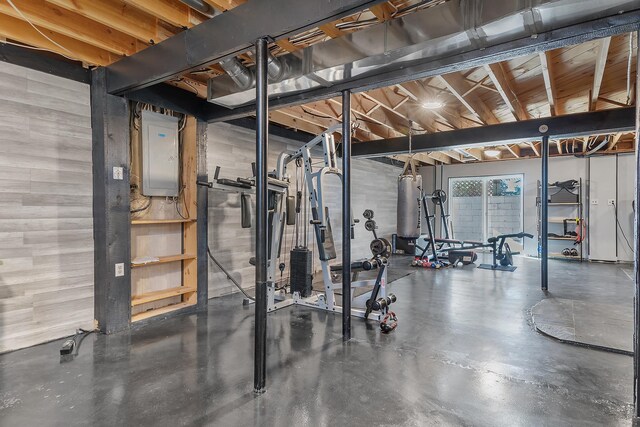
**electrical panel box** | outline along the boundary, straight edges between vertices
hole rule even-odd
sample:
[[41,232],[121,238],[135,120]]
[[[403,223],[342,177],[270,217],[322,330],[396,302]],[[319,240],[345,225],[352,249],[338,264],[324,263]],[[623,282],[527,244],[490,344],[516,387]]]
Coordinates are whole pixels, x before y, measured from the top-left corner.
[[144,110],[142,114],[141,126],[142,146],[142,194],[146,196],[166,196],[173,197],[178,196],[179,188],[179,118]]

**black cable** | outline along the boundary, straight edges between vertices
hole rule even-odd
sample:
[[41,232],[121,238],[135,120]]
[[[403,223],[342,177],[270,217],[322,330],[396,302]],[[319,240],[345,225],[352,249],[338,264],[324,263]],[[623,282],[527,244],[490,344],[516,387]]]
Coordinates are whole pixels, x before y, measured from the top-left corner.
[[301,108],[305,113],[318,118],[326,119],[337,120],[337,118],[326,115],[322,115],[311,112],[307,110],[302,106]]
[[212,254],[210,249],[207,245],[207,251],[208,255],[213,262],[226,274],[227,279],[231,281],[245,296],[247,298],[251,300],[251,301],[255,301],[255,298],[250,296],[240,285],[226,270],[215,258]]
[[633,254],[634,250],[632,246],[626,236],[618,219],[618,215],[617,206],[614,201],[613,205],[614,207],[614,214],[616,222],[617,225],[620,231],[628,246]]
[[147,205],[141,208],[135,209],[130,211],[130,213],[136,213],[141,212],[149,208],[151,204],[151,198],[149,198]]

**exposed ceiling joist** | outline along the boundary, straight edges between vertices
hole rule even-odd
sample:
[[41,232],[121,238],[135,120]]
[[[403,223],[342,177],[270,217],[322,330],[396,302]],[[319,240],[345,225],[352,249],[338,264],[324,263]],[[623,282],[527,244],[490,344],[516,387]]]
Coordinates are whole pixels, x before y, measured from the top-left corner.
[[502,63],[496,63],[485,65],[485,69],[497,90],[510,111],[515,120],[528,120],[528,113],[521,103],[503,67]]
[[[117,55],[131,55],[147,45],[141,43],[135,38],[115,30],[109,26],[99,23],[80,15],[49,3],[43,0],[13,0],[14,4],[23,15],[39,28],[49,30],[108,51]],[[0,13],[18,19],[23,17],[8,3],[0,0]]]
[[591,97],[589,105],[589,111],[595,111],[596,106],[599,96],[607,61],[611,41],[611,37],[607,37],[600,40],[598,48],[598,52],[596,58],[596,62],[594,74],[593,85],[591,92]]
[[539,57],[541,64],[542,73],[544,81],[545,88],[550,109],[550,115],[554,116],[558,115],[557,96],[557,91],[553,73],[552,60],[549,51],[539,52]]
[[150,15],[167,22],[179,28],[188,28],[203,21],[191,8],[177,0],[122,0],[127,4],[145,12]]
[[490,107],[487,106],[481,98],[474,93],[469,93],[466,97],[462,96],[469,88],[469,84],[458,72],[437,77],[457,99],[475,116],[485,124],[496,124],[500,123],[493,113]]
[[37,47],[66,56],[73,54],[76,58],[91,64],[106,65],[116,60],[119,56],[107,51],[58,33],[45,29],[40,30],[58,44],[53,43],[44,37],[30,25],[23,20],[0,14],[0,36],[2,36],[28,45]]
[[157,24],[157,20],[148,14],[119,0],[46,0],[50,3],[78,14],[136,38],[144,43],[157,42],[161,41],[172,35],[171,33]]

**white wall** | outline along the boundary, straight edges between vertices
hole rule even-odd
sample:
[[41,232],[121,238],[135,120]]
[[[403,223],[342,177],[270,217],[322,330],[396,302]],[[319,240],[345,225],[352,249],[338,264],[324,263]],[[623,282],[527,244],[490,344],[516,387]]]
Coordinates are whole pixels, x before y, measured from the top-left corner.
[[[462,177],[515,174],[520,173],[524,174],[524,231],[534,235],[534,239],[525,239],[524,253],[533,256],[537,255],[537,215],[536,206],[537,182],[541,176],[541,167],[539,159],[524,159],[519,160],[476,163],[466,165],[462,164],[439,166],[426,166],[421,168],[425,190],[430,192],[437,188],[442,188],[448,191],[448,180],[452,177]],[[633,228],[631,205],[635,178],[635,167],[633,161],[633,155],[618,155],[618,191],[619,219],[627,237],[632,244]],[[588,159],[572,157],[556,157],[549,160],[549,176],[550,182],[582,178],[585,183],[585,189],[588,188]],[[627,261],[633,260],[631,254],[618,229],[618,260]],[[569,207],[552,207],[549,212],[550,217],[571,216],[574,211]],[[557,251],[568,245],[562,241],[550,241],[551,251]],[[583,193],[585,217],[588,212],[588,192]],[[584,250],[586,255],[588,245],[585,241]],[[550,225],[550,232],[553,232],[554,225]],[[558,224],[560,232],[563,225]],[[587,224],[591,223],[587,217]]]
[[88,85],[0,62],[0,352],[24,347],[73,334],[78,327],[93,329],[93,282],[92,149]]
[[[360,218],[361,222],[356,225],[356,239],[352,241],[352,260],[370,256],[369,245],[373,235],[364,229],[362,213],[365,209],[373,209],[379,226],[378,235],[389,238],[396,228],[397,177],[401,170],[396,167],[369,160],[352,159],[352,210],[354,218]],[[238,194],[214,190],[209,190],[209,245],[216,258],[244,288],[252,288],[255,282],[254,267],[249,264],[249,259],[255,255],[255,229],[242,229],[240,225],[240,203]],[[255,131],[223,123],[208,125],[207,136],[207,171],[212,181],[216,166],[221,166],[220,176],[234,179],[239,176],[247,177],[251,175],[251,164],[255,159]],[[329,177],[325,189],[325,202],[329,208],[337,257],[332,263],[341,263],[341,183],[336,177]],[[303,143],[275,136],[269,136],[268,170],[274,170],[278,155],[284,151],[293,152]],[[235,287],[225,277],[215,265],[209,262],[209,297],[215,297],[235,291]],[[283,260],[287,266],[284,277],[288,275],[288,253],[292,246],[293,226],[288,226],[282,248]],[[310,232],[308,248],[316,245]],[[320,268],[318,259],[314,256],[316,270]],[[252,215],[255,208],[255,199],[252,195]]]

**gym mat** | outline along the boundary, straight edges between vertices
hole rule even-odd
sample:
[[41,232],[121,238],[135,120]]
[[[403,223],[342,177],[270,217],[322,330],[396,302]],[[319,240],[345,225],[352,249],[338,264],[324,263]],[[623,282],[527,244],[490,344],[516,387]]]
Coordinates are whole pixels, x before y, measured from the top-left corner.
[[512,272],[516,270],[518,268],[515,266],[505,266],[499,265],[494,268],[492,264],[481,264],[476,268],[498,271],[505,271]]
[[633,350],[632,340],[633,334],[633,304],[603,304],[571,299],[555,298],[548,298],[535,305],[532,309],[533,322],[537,331],[543,334],[567,343],[627,354],[632,354]]

